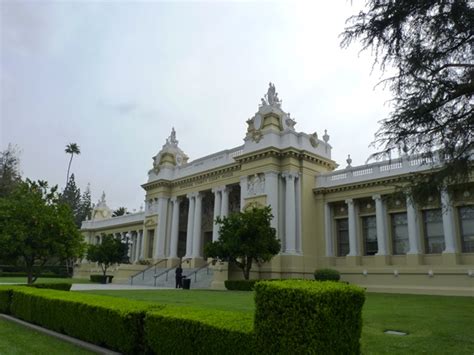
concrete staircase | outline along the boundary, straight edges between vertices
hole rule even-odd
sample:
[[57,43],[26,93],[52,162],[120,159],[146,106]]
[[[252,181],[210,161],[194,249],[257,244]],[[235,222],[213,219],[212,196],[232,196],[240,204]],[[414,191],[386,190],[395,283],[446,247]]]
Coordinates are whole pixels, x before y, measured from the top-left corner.
[[[154,266],[133,277],[133,281],[129,279],[129,284],[136,285],[153,286],[163,288],[175,288],[175,268],[154,267]],[[213,270],[206,266],[201,268],[183,268],[183,275],[191,279],[191,289],[209,289],[213,278]]]

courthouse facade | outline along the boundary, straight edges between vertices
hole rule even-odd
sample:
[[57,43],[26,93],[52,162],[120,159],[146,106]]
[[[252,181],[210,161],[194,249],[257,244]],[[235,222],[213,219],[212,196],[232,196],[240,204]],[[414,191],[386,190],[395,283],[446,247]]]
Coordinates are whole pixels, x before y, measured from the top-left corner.
[[[474,184],[466,184],[432,196],[427,206],[416,205],[409,196],[402,195],[397,188],[409,174],[426,171],[440,165],[436,157],[405,157],[353,167],[349,157],[346,166],[341,168],[332,160],[329,134],[306,133],[295,131],[296,121],[283,111],[275,86],[271,84],[255,115],[246,122],[248,126],[243,145],[191,161],[179,147],[174,128],[160,151],[153,159],[153,167],[148,173],[148,181],[142,185],[145,192],[145,208],[137,213],[112,218],[104,196],[95,207],[92,219],[83,222],[82,230],[88,243],[99,243],[103,235],[112,233],[130,243],[130,261],[136,264],[160,262],[170,268],[181,260],[190,267],[198,267],[208,263],[203,252],[205,243],[218,238],[218,230],[214,222],[215,218],[253,206],[270,206],[274,216],[272,223],[281,242],[281,252],[269,263],[252,267],[252,278],[311,278],[315,268],[331,267],[340,271],[344,280],[362,285],[373,291],[474,295]],[[214,285],[220,286],[223,279],[241,277],[240,271],[219,267]]]

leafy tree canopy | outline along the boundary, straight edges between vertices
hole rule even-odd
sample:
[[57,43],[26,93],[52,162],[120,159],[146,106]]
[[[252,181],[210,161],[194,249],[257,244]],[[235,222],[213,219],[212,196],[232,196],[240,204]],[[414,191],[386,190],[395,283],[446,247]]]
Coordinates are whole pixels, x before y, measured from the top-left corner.
[[26,182],[19,182],[11,193],[7,196],[0,198],[0,257],[16,261],[24,265],[28,276],[28,283],[33,283],[41,273],[41,268],[46,264],[55,261],[81,257],[84,250],[83,238],[76,226],[70,209],[67,205],[60,203],[57,191],[57,186],[49,188],[47,183],[43,181],[33,182],[27,179]]
[[445,166],[428,177],[423,177],[425,186],[430,185],[434,187],[466,179],[469,173],[470,159],[474,146],[474,118],[473,109],[474,79],[474,2],[467,0],[368,0],[365,10],[348,19],[348,24],[343,35],[342,46],[347,46],[356,41],[361,41],[364,50],[371,49],[375,56],[375,65],[380,65],[382,69],[395,68],[395,74],[381,82],[390,87],[393,94],[393,109],[389,116],[382,121],[374,143],[381,150],[375,156],[388,153],[392,150],[402,148],[407,154],[422,153],[429,154],[437,150]]
[[9,144],[7,149],[0,153],[0,197],[3,197],[9,194],[20,180],[21,178],[19,168],[20,161],[18,148],[10,144]]
[[121,207],[117,208],[117,209],[113,211],[112,216],[112,217],[116,217],[126,215],[124,214],[129,214],[129,213],[125,207]]
[[73,213],[76,226],[80,228],[82,223],[86,218],[90,217],[92,209],[91,200],[90,188],[88,186],[83,194],[81,194],[81,190],[76,186],[74,173],[71,176],[63,192],[60,196],[61,202],[67,204],[71,209]]
[[97,262],[100,266],[103,272],[104,277],[105,276],[108,268],[113,265],[121,263],[127,261],[128,245],[123,243],[112,235],[106,235],[102,237],[102,243],[95,245],[89,245],[87,253],[87,259],[92,262]]
[[205,248],[205,254],[209,257],[219,258],[233,263],[243,270],[244,278],[248,280],[253,261],[259,263],[270,261],[272,257],[280,251],[280,242],[276,237],[276,231],[270,224],[272,217],[271,208],[268,206],[264,208],[253,208],[240,212],[231,214],[227,217],[222,218],[218,217],[216,221],[219,226],[219,239],[214,242],[208,243]]

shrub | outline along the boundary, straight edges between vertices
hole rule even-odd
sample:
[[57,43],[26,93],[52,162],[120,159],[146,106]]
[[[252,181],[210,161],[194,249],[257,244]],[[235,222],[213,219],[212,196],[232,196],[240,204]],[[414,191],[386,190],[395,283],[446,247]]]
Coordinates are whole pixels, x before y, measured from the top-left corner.
[[332,269],[319,269],[314,272],[314,276],[315,280],[320,281],[339,281],[340,279],[340,275],[339,271]]
[[35,288],[48,289],[59,290],[64,291],[68,291],[71,289],[72,285],[71,283],[36,283],[34,284],[26,285],[26,286]]
[[145,322],[145,332],[149,347],[155,354],[245,354],[254,353],[253,315],[237,312],[203,309],[168,305],[161,310],[148,313]]
[[111,283],[113,278],[113,275],[90,275],[90,281],[93,282],[105,284],[106,283]]
[[0,313],[9,314],[10,314],[10,308],[12,293],[12,289],[16,287],[14,286],[7,285],[3,286],[0,286]]
[[363,289],[358,287],[334,282],[319,282],[296,280],[288,280],[279,282],[260,282],[255,285],[255,301],[256,305],[255,320],[255,332],[257,341],[258,351],[264,353],[296,353],[347,354],[356,354],[360,353],[359,339],[361,334],[362,323],[361,312],[365,297]]
[[227,290],[249,291],[252,291],[256,282],[261,281],[259,280],[226,280],[224,283]]
[[29,322],[102,346],[119,351],[126,354],[144,353],[143,324],[146,311],[162,307],[144,302],[134,301],[112,297],[58,291],[25,287],[17,287],[12,293],[10,311],[12,315]]

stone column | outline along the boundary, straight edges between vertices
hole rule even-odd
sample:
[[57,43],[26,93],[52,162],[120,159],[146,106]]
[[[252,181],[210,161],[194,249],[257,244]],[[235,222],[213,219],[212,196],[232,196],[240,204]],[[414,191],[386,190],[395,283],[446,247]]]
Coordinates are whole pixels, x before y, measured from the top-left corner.
[[202,256],[200,248],[201,248],[201,230],[202,208],[202,195],[198,192],[195,196],[195,206],[193,236],[193,240],[192,257],[197,258]]
[[459,252],[458,247],[456,241],[456,235],[454,219],[454,215],[451,198],[447,190],[442,188],[441,195],[441,204],[442,212],[443,228],[445,244],[445,249],[442,254],[447,254],[449,253],[454,254]]
[[155,259],[161,258],[165,257],[166,233],[167,229],[167,215],[168,203],[169,199],[165,197],[160,197],[158,200],[158,224],[157,233],[155,233],[156,237]]
[[135,232],[134,242],[135,246],[134,251],[134,262],[137,262],[139,259],[140,250],[139,247],[139,232],[137,229]]
[[295,194],[295,174],[290,172],[283,174],[286,181],[285,192],[285,219],[286,217],[285,224],[285,253],[296,254],[296,217]]
[[408,236],[409,238],[409,250],[407,254],[420,254],[421,250],[420,249],[419,230],[417,222],[417,212],[416,207],[412,199],[408,196],[406,201],[407,209]]
[[278,198],[278,182],[279,176],[277,172],[271,171],[265,173],[265,191],[267,198],[267,204],[270,205],[272,211],[273,217],[271,221],[271,226],[277,230],[277,237],[278,235],[278,217],[279,213]]
[[187,195],[189,202],[188,215],[187,226],[186,247],[186,251],[185,258],[190,258],[192,254],[193,232],[194,224],[194,220],[195,204],[194,193],[193,195],[192,193]]
[[221,192],[219,188],[215,188],[211,190],[214,194],[214,205],[213,226],[213,231],[212,240],[217,242],[218,238],[219,227],[216,223],[216,219],[219,215],[220,217],[221,209]]
[[357,245],[357,233],[356,212],[355,205],[353,199],[344,200],[348,206],[348,223],[349,245],[349,254],[346,256],[359,256]]
[[301,223],[302,225],[301,219],[302,215],[301,202],[302,201],[301,196],[301,174],[297,173],[295,180],[295,190],[296,206],[295,210],[296,216],[295,224],[296,222],[296,230],[295,234],[296,238],[296,249],[297,253],[301,255],[302,253]]
[[229,204],[229,190],[225,185],[221,190],[222,195],[221,208],[221,217],[226,217],[228,216]]
[[127,244],[127,255],[129,258],[129,262],[133,261],[132,260],[133,254],[133,243],[131,231],[127,231],[129,232],[125,232],[125,241]]
[[143,259],[144,257],[145,237],[145,233],[146,233],[145,229],[142,229],[141,233],[139,237],[139,259]]
[[376,255],[387,255],[387,245],[386,241],[387,239],[387,235],[385,219],[385,207],[381,195],[377,194],[372,197],[375,202],[376,212],[376,221],[377,237],[378,251]]
[[171,231],[170,252],[170,258],[177,258],[179,233],[179,220],[180,202],[181,202],[179,198],[175,197],[174,196],[171,200],[173,204],[172,219]]
[[326,256],[329,257],[333,257],[334,255],[333,241],[332,230],[332,210],[330,205],[327,201],[324,205],[325,213],[324,222],[325,220],[325,234],[326,252]]
[[247,178],[246,176],[240,178],[240,209],[242,212],[245,206],[245,197],[247,197]]

